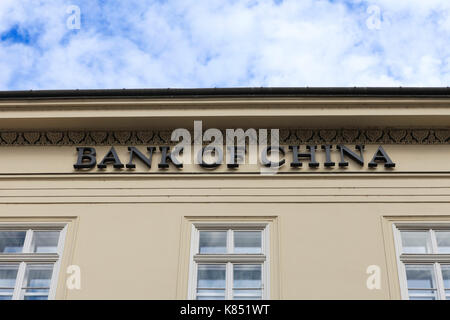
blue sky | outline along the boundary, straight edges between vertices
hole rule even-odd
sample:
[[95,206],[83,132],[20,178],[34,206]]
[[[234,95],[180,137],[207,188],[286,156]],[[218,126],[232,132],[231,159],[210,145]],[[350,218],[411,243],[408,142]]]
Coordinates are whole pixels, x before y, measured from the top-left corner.
[[450,82],[450,0],[440,0],[199,0],[0,0],[0,90],[114,88],[166,88],[276,86],[447,86]]

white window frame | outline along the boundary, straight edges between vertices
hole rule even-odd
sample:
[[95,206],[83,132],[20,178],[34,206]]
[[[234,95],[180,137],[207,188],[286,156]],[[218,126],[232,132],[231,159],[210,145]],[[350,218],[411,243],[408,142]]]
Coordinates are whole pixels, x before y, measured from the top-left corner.
[[[233,278],[233,264],[258,264],[262,265],[262,300],[270,299],[270,259],[269,255],[270,249],[269,247],[270,243],[269,235],[270,235],[269,223],[218,223],[203,222],[192,224],[189,273],[188,296],[188,300],[196,300],[197,284],[197,270],[198,264],[226,264],[226,277],[225,300],[232,300]],[[262,241],[261,254],[239,254],[231,253],[231,250],[234,246],[233,242],[234,238],[232,234],[233,231],[262,231]],[[227,231],[227,254],[199,254],[199,239],[200,231]]]
[[[23,300],[22,291],[27,264],[35,266],[53,264],[53,269],[49,291],[48,300],[54,300],[56,295],[57,282],[60,270],[61,259],[64,248],[64,244],[66,236],[68,225],[67,223],[4,223],[0,223],[0,231],[25,231],[26,234],[22,253],[0,253],[0,265],[19,265],[12,300]],[[58,242],[57,253],[32,253],[31,250],[33,233],[37,231],[60,231]]]
[[[450,254],[439,254],[434,233],[437,230],[450,231],[450,223],[393,223],[393,229],[396,252],[399,278],[400,282],[401,298],[404,300],[409,300],[409,296],[406,273],[406,264],[419,266],[426,265],[432,265],[436,284],[436,294],[437,300],[445,300],[446,298],[444,284],[442,274],[441,265],[450,265]],[[420,254],[403,254],[401,231],[425,231],[430,232],[431,246],[432,253]]]

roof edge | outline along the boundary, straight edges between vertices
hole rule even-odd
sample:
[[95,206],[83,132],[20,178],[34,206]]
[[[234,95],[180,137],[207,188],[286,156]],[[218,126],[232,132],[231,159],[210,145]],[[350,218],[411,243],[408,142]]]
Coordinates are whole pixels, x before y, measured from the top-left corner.
[[56,90],[1,91],[0,92],[0,100],[11,99],[91,99],[114,98],[199,98],[222,97],[408,97],[431,98],[450,98],[450,87],[238,87],[236,88],[175,88],[153,89],[120,89]]

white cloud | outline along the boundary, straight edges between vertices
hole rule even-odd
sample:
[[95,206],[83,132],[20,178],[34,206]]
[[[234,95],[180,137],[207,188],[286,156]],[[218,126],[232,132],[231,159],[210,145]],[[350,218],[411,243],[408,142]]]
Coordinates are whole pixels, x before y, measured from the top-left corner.
[[[0,36],[7,38],[0,42],[0,90],[25,89],[101,88],[266,86],[447,86],[450,81],[450,2],[446,0],[385,0],[367,1],[285,0],[278,4],[271,0],[179,0],[155,1],[133,0],[124,1],[64,0],[0,0]],[[82,22],[80,31],[68,30],[66,26],[66,7],[75,4],[81,8]],[[381,20],[379,28],[369,30],[366,20],[375,17],[366,11],[370,5],[378,6]],[[13,36],[10,31],[15,28],[21,36]]]

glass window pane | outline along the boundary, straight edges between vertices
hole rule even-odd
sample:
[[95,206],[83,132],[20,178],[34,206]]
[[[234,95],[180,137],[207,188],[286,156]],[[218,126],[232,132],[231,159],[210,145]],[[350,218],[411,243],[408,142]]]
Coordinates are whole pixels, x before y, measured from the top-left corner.
[[225,297],[224,296],[218,297],[201,296],[200,295],[199,297],[198,295],[197,300],[225,300]]
[[444,288],[446,289],[450,289],[450,265],[441,265],[442,273],[444,284]]
[[239,290],[235,289],[234,291],[233,289],[233,299],[240,300],[258,300],[262,299],[262,290]]
[[227,231],[200,231],[199,248],[199,254],[212,254],[227,253]]
[[40,300],[48,298],[49,289],[53,272],[53,265],[28,265],[25,273],[24,286],[22,292],[25,300],[34,299],[38,299]]
[[38,231],[33,233],[32,252],[39,253],[56,253],[58,244],[59,237],[60,231]]
[[49,288],[52,274],[53,270],[53,265],[47,265],[43,266],[28,266],[27,269],[25,279],[25,287],[30,288],[38,287],[39,288]]
[[13,295],[15,285],[18,271],[18,265],[1,265],[0,268],[0,300],[11,300]]
[[421,289],[436,288],[435,284],[433,266],[424,266],[410,265],[406,265],[406,273],[407,279],[408,289]]
[[25,295],[24,300],[48,300],[48,293],[47,295],[37,296],[26,296]]
[[450,253],[450,232],[438,231],[435,232],[436,236],[437,243],[438,249],[438,253],[443,253],[441,254]]
[[0,231],[0,253],[18,253],[22,252],[26,234],[26,231]]
[[197,284],[197,288],[225,288],[225,284],[226,268],[225,264],[218,265],[212,264],[198,264]]
[[434,293],[427,295],[429,294],[415,294],[410,292],[409,299],[410,300],[437,300],[435,292],[432,292]]
[[430,233],[426,231],[401,231],[402,245],[403,249],[403,253],[418,254],[431,253],[430,237]]
[[233,264],[233,288],[261,288],[262,280],[262,265],[253,265]]
[[262,253],[262,231],[234,231],[234,253]]
[[225,298],[225,290],[198,290],[197,293],[197,300],[224,300]]

